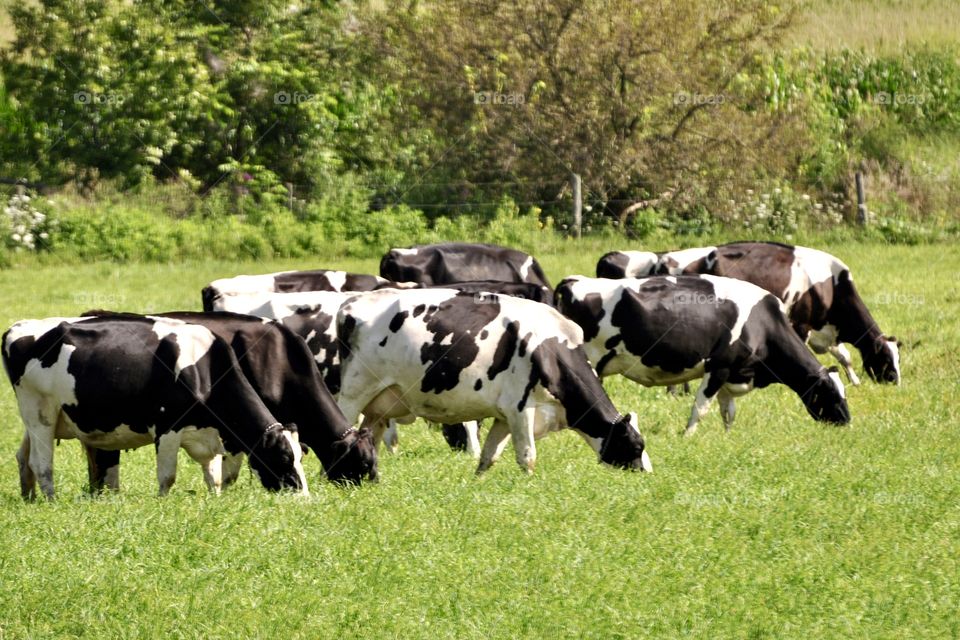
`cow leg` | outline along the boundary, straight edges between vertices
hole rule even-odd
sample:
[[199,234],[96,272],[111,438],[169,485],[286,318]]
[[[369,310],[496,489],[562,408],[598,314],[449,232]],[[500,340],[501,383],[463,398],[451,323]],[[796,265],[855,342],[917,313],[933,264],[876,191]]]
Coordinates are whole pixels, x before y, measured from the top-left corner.
[[238,479],[244,457],[243,453],[232,454],[226,453],[221,464],[221,470],[222,486],[226,487],[234,483]]
[[536,447],[534,438],[537,412],[535,407],[530,407],[520,413],[516,419],[510,423],[517,464],[530,475],[534,472],[536,457]]
[[479,441],[479,421],[469,421],[462,424],[463,428],[466,433],[466,451],[472,458],[479,459],[481,454],[481,449]]
[[26,428],[26,437],[30,438],[27,447],[21,446],[21,451],[25,451],[30,472],[39,484],[41,490],[47,499],[53,499],[55,495],[53,473],[53,452],[56,420],[60,417],[58,408],[43,406],[41,401],[31,393],[25,392],[17,396],[20,411]]
[[101,494],[105,486],[112,490],[119,490],[119,472],[120,450],[103,450],[84,444],[88,465],[88,490],[91,495]]
[[500,419],[496,419],[490,429],[484,443],[476,473],[481,474],[491,467],[499,458],[503,451],[511,434],[510,428],[506,422]]
[[706,414],[716,392],[711,386],[712,373],[709,373],[704,376],[696,394],[695,400],[687,426],[684,432],[684,436],[690,436],[695,433],[699,420]]
[[390,419],[385,430],[381,429],[381,438],[388,452],[392,454],[397,453],[399,444],[399,438],[398,434],[397,421],[393,419]]
[[155,442],[157,461],[157,474],[160,496],[166,496],[175,481],[177,470],[177,457],[181,441],[181,436],[179,432],[166,432],[158,437]]
[[855,371],[853,365],[851,354],[843,344],[838,343],[831,346],[826,350],[839,362],[844,369],[849,381],[852,386],[860,386],[860,380]]
[[223,477],[222,470],[224,450],[219,435],[212,434],[204,430],[186,433],[180,440],[180,444],[187,452],[202,468],[205,482],[209,490],[216,495],[220,495],[223,484]]
[[16,457],[18,465],[22,498],[27,501],[31,501],[35,500],[36,494],[36,477],[31,468],[29,463],[30,447],[30,436],[25,431],[20,447],[16,453]]
[[735,401],[733,394],[725,388],[721,388],[718,394],[718,399],[720,407],[720,411],[724,424],[726,430],[728,431],[732,428],[736,412]]

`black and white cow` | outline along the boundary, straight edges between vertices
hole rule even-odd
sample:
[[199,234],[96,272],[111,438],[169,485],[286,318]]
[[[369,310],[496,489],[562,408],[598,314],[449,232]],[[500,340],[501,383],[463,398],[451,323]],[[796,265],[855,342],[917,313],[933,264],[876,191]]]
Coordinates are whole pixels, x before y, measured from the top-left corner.
[[842,343],[851,343],[860,351],[865,368],[870,377],[877,382],[901,384],[899,343],[895,337],[883,334],[855,288],[849,268],[837,258],[819,250],[770,242],[737,242],[724,245],[687,249],[656,254],[648,252],[613,252],[603,256],[597,266],[597,277],[642,277],[655,274],[705,274],[735,278],[755,284],[779,297],[784,303],[787,314],[794,328],[817,354],[830,353],[841,363],[851,383],[857,385],[861,382],[853,368],[850,353]]
[[[223,310],[279,320],[306,340],[328,387],[335,394],[339,393],[340,375],[336,328],[333,318],[341,305],[357,293],[315,292],[289,293],[229,294],[221,296],[216,303],[217,310]],[[472,293],[480,299],[485,292],[506,294],[552,305],[552,291],[542,286],[529,283],[510,283],[495,281],[472,281],[446,285],[446,288]],[[474,457],[480,457],[479,426],[476,422],[441,425],[443,436],[452,448],[465,451]],[[389,451],[396,452],[399,440],[395,426],[391,426],[383,439]],[[436,288],[442,285],[432,285],[427,288]]]
[[617,412],[583,354],[581,330],[549,306],[490,293],[478,301],[473,294],[441,289],[423,290],[383,290],[362,295],[341,306],[337,321],[343,351],[340,405],[348,419],[364,414],[364,423],[375,425],[375,438],[381,433],[386,419],[421,417],[430,421],[448,423],[494,417],[494,422],[484,444],[477,473],[488,469],[500,455],[511,435],[519,465],[531,473],[537,460],[534,439],[567,425],[582,435],[605,463],[623,468],[652,469],[634,416],[626,417]]
[[78,438],[89,449],[129,449],[151,444],[156,446],[159,493],[165,496],[176,478],[177,452],[181,446],[203,466],[205,479],[211,490],[220,491],[222,453],[247,453],[253,471],[267,489],[293,488],[307,494],[296,425],[281,425],[247,381],[230,346],[206,328],[167,318],[137,317],[26,320],[14,324],[3,337],[3,361],[15,392],[26,432],[18,457],[23,497],[33,498],[37,479],[45,496],[54,498],[53,445],[56,439]]
[[714,397],[719,395],[722,416],[728,430],[734,419],[734,397],[774,383],[785,384],[798,395],[815,420],[846,424],[851,419],[838,373],[824,368],[809,351],[788,324],[781,301],[761,288],[740,280],[709,276],[669,276],[640,279],[566,278],[556,290],[557,308],[583,328],[586,353],[600,377],[619,374],[647,386],[672,385],[703,377],[685,433],[691,435]]
[[386,279],[401,282],[414,282],[426,285],[438,285],[469,281],[492,280],[507,282],[525,282],[551,288],[549,283],[539,263],[530,255],[517,250],[490,244],[458,243],[442,243],[430,245],[420,245],[409,248],[394,248],[384,255],[380,264],[380,275]]
[[[264,322],[246,315],[224,313],[170,312],[160,316],[204,327],[227,342],[234,351],[242,371],[270,412],[281,422],[298,424],[299,442],[317,453],[328,480],[358,484],[365,478],[377,480],[377,455],[370,430],[355,430],[347,422],[322,378],[312,355],[304,341],[292,331],[278,322]],[[236,478],[243,457],[239,455],[224,460],[223,483],[228,484]],[[97,457],[97,466],[103,473],[119,461],[119,451],[101,451]],[[84,315],[123,317],[130,315],[96,311]],[[91,483],[92,488],[102,488],[103,476],[98,483]]]
[[253,294],[274,292],[283,293],[310,291],[369,291],[388,286],[393,287],[397,284],[376,276],[323,269],[300,271],[288,271],[257,275],[243,275],[215,280],[202,290],[203,311],[228,310],[218,303],[221,297],[227,294]]

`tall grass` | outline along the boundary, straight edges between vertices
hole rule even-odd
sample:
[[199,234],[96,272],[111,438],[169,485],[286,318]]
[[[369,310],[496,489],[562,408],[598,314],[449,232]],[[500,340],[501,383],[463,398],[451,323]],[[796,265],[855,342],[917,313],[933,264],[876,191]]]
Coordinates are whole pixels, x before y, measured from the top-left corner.
[[818,50],[863,49],[873,53],[890,54],[923,45],[934,47],[956,45],[960,40],[960,4],[952,0],[810,0],[795,30],[788,39],[789,44],[808,46]]

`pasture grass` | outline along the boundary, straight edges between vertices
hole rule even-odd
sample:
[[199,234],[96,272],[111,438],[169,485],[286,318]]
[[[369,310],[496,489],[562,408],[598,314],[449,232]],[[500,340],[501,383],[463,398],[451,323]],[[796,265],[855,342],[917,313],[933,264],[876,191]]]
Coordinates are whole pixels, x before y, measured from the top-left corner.
[[[881,327],[904,340],[902,388],[868,384],[847,390],[855,422],[842,429],[815,424],[787,388],[767,388],[740,399],[736,428],[725,434],[715,406],[691,440],[679,437],[693,400],[611,378],[604,384],[620,410],[637,410],[656,472],[648,475],[605,468],[573,432],[558,433],[540,441],[537,471],[531,478],[519,472],[509,446],[502,460],[479,480],[467,455],[449,452],[439,434],[419,424],[402,428],[400,454],[382,456],[380,483],[346,490],[321,482],[316,458],[307,459],[312,494],[308,499],[265,493],[247,472],[219,498],[206,494],[198,467],[182,454],[179,479],[167,499],[155,498],[154,455],[149,447],[123,455],[122,493],[90,500],[84,493],[85,471],[80,445],[66,440],[56,450],[57,502],[24,504],[19,497],[14,454],[23,431],[12,392],[5,383],[0,397],[0,638],[328,638],[337,637],[524,638],[567,637],[891,638],[960,636],[956,599],[960,589],[960,443],[956,364],[960,356],[960,253],[955,245],[915,247],[854,244],[822,247],[844,258]],[[0,271],[0,318],[5,326],[19,318],[76,314],[92,306],[142,311],[199,307],[199,287],[217,276],[335,265],[318,261],[124,266],[98,263],[60,267],[39,265]],[[600,251],[576,249],[539,257],[553,280],[569,273],[590,273]],[[376,260],[336,260],[336,266],[374,273]]]

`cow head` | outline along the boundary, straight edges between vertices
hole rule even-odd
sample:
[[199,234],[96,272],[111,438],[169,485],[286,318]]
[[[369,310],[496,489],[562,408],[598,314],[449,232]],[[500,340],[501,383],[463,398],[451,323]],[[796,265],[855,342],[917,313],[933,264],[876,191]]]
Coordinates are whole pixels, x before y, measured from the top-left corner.
[[273,491],[284,489],[293,489],[304,494],[308,493],[305,476],[301,462],[302,452],[295,424],[281,425],[277,423],[267,428],[259,440],[249,452],[249,463],[252,470],[266,489]]
[[329,480],[333,482],[342,483],[360,484],[365,477],[374,482],[378,479],[378,456],[372,432],[369,428],[363,428],[359,430],[350,429],[338,440],[331,445],[330,450],[323,462],[324,469]]
[[840,424],[850,423],[851,417],[845,396],[845,390],[836,366],[828,369],[822,369],[810,378],[808,390],[803,397],[803,401],[809,413],[815,420]]
[[613,424],[608,434],[601,443],[599,453],[601,462],[620,468],[653,472],[652,466],[645,448],[645,443],[637,425],[637,417],[636,413],[631,413]]
[[900,360],[899,351],[900,343],[894,336],[879,336],[872,345],[872,349],[867,351],[864,358],[864,366],[870,378],[879,383],[887,383],[899,385],[901,380],[900,371]]

